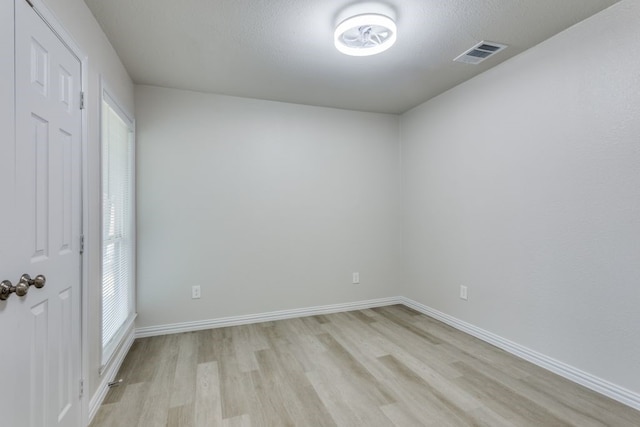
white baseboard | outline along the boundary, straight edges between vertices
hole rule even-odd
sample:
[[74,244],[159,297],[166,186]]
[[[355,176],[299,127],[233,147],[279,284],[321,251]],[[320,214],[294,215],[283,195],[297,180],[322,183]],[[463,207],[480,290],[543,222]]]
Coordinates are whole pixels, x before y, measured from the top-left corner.
[[611,398],[635,409],[640,410],[640,394],[631,391],[576,368],[501,337],[491,332],[482,329],[405,297],[398,297],[399,302],[413,309],[466,333],[482,340],[554,373],[601,394]]
[[312,307],[297,309],[285,310],[256,314],[235,316],[199,321],[169,324],[147,327],[137,328],[135,336],[139,338],[216,328],[256,323],[310,316],[363,309],[403,303],[399,297],[392,297],[379,299]]
[[126,333],[123,343],[114,355],[112,360],[109,364],[108,368],[101,374],[101,382],[89,403],[89,409],[88,424],[90,424],[104,400],[109,389],[108,384],[110,382],[115,378],[121,365],[130,349],[135,339],[135,331],[132,325]]

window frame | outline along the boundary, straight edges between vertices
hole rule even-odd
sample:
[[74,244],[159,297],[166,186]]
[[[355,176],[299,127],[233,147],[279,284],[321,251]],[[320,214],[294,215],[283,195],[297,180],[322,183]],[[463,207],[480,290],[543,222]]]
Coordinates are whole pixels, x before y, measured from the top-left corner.
[[[100,285],[99,292],[100,308],[99,317],[100,375],[105,372],[110,365],[132,329],[136,316],[136,243],[136,160],[135,121],[130,114],[126,111],[112,94],[105,82],[101,81],[99,113],[100,142],[99,147],[99,176],[100,198],[99,204],[100,244]],[[131,282],[128,290],[129,294],[130,309],[126,319],[107,344],[103,345],[104,326],[103,322],[104,312],[103,290],[104,286],[104,270],[103,266],[105,254],[104,223],[104,169],[103,165],[105,144],[104,135],[104,108],[105,104],[127,125],[129,134],[130,154],[130,211],[129,235],[131,252],[130,257],[130,274]]]

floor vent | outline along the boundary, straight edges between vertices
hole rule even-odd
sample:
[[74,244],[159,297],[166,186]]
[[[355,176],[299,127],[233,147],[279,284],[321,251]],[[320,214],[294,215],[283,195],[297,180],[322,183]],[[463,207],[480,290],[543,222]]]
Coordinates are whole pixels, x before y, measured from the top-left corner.
[[486,41],[482,41],[454,59],[455,62],[458,62],[470,64],[478,64],[486,59],[503,50],[508,46],[506,45]]

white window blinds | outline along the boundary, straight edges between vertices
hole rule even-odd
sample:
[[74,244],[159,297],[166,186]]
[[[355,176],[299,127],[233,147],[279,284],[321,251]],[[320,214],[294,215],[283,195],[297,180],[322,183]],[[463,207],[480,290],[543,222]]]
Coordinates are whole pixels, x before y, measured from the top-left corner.
[[134,312],[134,293],[133,188],[133,131],[131,122],[119,110],[111,98],[105,93],[102,105],[102,365],[106,365],[123,338],[125,326],[132,321]]

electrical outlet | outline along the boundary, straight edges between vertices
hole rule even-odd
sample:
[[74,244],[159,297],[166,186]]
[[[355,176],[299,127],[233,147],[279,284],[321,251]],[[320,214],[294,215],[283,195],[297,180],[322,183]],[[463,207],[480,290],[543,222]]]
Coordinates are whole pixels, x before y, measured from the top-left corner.
[[360,279],[359,272],[354,272],[352,275],[352,283],[354,284],[358,284],[360,283]]
[[467,286],[460,286],[460,299],[467,300],[468,300],[467,293]]
[[199,299],[201,295],[201,290],[200,285],[194,285],[196,286],[192,286],[192,296],[191,294],[192,299]]

